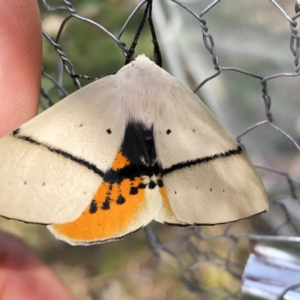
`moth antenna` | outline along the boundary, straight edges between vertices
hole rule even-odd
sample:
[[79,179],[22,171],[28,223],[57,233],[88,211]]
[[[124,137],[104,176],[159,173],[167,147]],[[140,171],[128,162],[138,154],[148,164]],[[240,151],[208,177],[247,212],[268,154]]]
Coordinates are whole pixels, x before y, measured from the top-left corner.
[[99,77],[94,77],[86,75],[75,74],[71,74],[71,77],[74,78],[84,79],[87,80],[94,81],[98,80],[107,76],[114,75],[116,74],[114,73],[106,73]]
[[70,78],[75,78],[84,79],[92,81],[98,80],[100,78],[96,78],[91,76],[86,75],[74,74],[69,75],[72,77]]
[[152,41],[154,46],[154,59],[156,64],[160,67],[162,67],[162,58],[159,46],[157,39],[155,30],[154,25],[152,19],[152,0],[149,0],[148,5],[149,3],[149,10],[148,21],[152,37]]
[[146,21],[146,19],[149,9],[150,2],[152,2],[153,1],[149,1],[145,9],[143,17],[136,34],[132,43],[128,51],[126,56],[125,65],[129,63],[133,60],[134,60],[135,49],[138,42],[139,37]]

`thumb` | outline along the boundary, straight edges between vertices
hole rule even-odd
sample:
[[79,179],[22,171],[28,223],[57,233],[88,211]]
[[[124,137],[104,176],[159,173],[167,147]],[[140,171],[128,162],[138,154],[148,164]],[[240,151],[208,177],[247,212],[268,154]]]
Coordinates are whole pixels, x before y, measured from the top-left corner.
[[42,58],[42,42],[41,23],[37,1],[33,0],[27,1],[12,0],[8,1],[0,1],[0,42],[1,46],[0,53],[0,82],[1,86],[0,93],[0,137],[16,128],[21,124],[31,118],[36,114],[38,106],[40,90],[41,64]]

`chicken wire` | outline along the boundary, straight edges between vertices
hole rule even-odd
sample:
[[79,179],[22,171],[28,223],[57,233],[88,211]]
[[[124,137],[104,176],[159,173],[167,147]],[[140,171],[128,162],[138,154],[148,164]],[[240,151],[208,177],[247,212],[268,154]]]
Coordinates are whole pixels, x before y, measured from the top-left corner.
[[[186,82],[195,93],[200,94],[229,130],[235,133],[236,140],[245,147],[262,178],[269,194],[270,209],[268,213],[234,223],[210,227],[182,228],[172,231],[168,237],[161,238],[156,226],[147,226],[144,230],[150,247],[159,258],[161,263],[169,267],[180,279],[184,287],[201,299],[240,299],[243,269],[247,258],[247,238],[252,234],[292,235],[299,236],[300,225],[297,219],[300,214],[300,209],[297,194],[299,187],[299,144],[300,118],[297,120],[297,89],[299,70],[299,39],[296,20],[300,15],[299,11],[300,4],[296,1],[243,1],[242,4],[235,0],[197,1],[153,0],[153,15],[155,28],[158,34],[158,40],[170,73]],[[92,27],[96,26],[104,35],[100,37],[110,39],[119,47],[120,57],[125,56],[127,48],[122,38],[133,19],[140,18],[147,1],[126,1],[131,11],[123,25],[115,33],[108,29],[81,10],[77,1],[40,0],[41,15],[43,23],[50,16],[57,15],[61,17],[56,32],[45,25],[43,31],[45,47],[51,48],[58,59],[55,73],[48,73],[48,66],[44,64],[41,93],[41,109],[47,108],[68,94],[65,88],[66,74],[71,78],[75,87],[80,89],[81,85],[80,79],[73,77],[76,73],[76,61],[70,59],[67,50],[70,45],[63,46],[66,36],[64,32],[70,23],[75,19]],[[272,56],[276,49],[271,44],[269,49],[257,47],[254,52],[261,60],[277,66],[279,72],[267,73],[270,68],[262,69],[260,74],[253,72],[251,66],[253,60],[243,45],[243,39],[236,44],[225,47],[229,35],[218,33],[226,19],[226,10],[234,11],[236,20],[229,20],[236,31],[242,30],[241,25],[242,9],[249,9],[249,2],[259,14],[253,15],[253,23],[246,23],[244,28],[257,27],[262,29],[271,17],[276,17],[276,24],[289,27],[289,35],[285,40],[285,46],[290,48],[284,55],[284,60],[288,62],[283,68],[279,61],[283,60],[282,56]],[[210,98],[221,98],[216,89],[220,88],[220,83],[215,87],[212,83],[229,73],[238,73],[239,77],[230,77],[231,84],[243,77],[242,89],[246,90],[249,98],[248,84],[256,89],[252,99],[255,103],[254,110],[249,119],[247,109],[237,112],[241,115],[232,113],[225,118],[225,108],[236,113],[234,107],[237,103],[231,102],[226,104],[210,100]],[[233,129],[235,122],[227,121],[232,118],[245,119],[249,122]],[[242,52],[242,64],[249,59],[250,70],[236,67],[241,60],[239,52]],[[225,66],[228,62],[222,52],[233,52],[232,66]],[[282,103],[273,115],[273,98],[276,98],[275,106]],[[115,10],[105,17],[114,20],[114,13],[119,9],[115,6]],[[86,1],[87,4],[101,6],[101,2]],[[184,28],[188,26],[187,19],[192,23],[193,31]],[[276,41],[276,32],[270,31],[267,38],[273,35]],[[98,60],[105,59],[105,53],[101,53]],[[265,22],[258,22],[255,16],[259,16]],[[192,44],[186,39],[190,32]],[[68,40],[72,37],[67,30]],[[94,46],[87,40],[89,47]],[[105,74],[99,70],[99,76]],[[175,35],[171,30],[178,30]],[[206,70],[199,74],[200,69]],[[88,58],[88,52],[83,57]]]

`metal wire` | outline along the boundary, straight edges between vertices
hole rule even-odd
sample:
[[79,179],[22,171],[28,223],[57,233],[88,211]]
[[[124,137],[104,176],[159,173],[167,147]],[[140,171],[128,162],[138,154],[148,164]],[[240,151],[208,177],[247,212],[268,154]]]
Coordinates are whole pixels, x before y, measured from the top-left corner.
[[[180,267],[176,269],[171,263],[164,262],[177,274],[185,287],[201,299],[241,299],[240,289],[242,272],[244,266],[237,257],[236,253],[240,248],[240,244],[245,242],[248,233],[239,231],[235,223],[220,226],[218,232],[211,233],[208,228],[188,228],[174,238],[174,242],[165,243],[159,240],[155,231],[151,227],[144,228],[150,246],[158,256],[165,255],[177,261]],[[294,72],[285,72],[264,76],[231,66],[222,66],[222,61],[219,60],[216,48],[217,43],[209,32],[209,23],[203,18],[209,14],[213,15],[214,11],[223,1],[219,0],[211,1],[207,7],[203,8],[203,4],[199,4],[199,11],[196,11],[181,1],[175,0],[166,0],[186,11],[200,26],[204,46],[211,57],[212,66],[216,72],[197,84],[194,92],[201,90],[206,84],[226,71],[240,74],[248,78],[253,78],[262,86],[261,95],[264,102],[266,119],[255,122],[237,136],[237,141],[241,144],[241,139],[260,128],[267,127],[278,132],[300,152],[300,147],[296,139],[279,126],[276,118],[272,114],[272,98],[268,88],[268,83],[285,78],[292,78],[300,75],[299,53],[300,38],[297,28],[297,19],[300,15],[300,1],[295,1],[296,14],[291,17],[276,1],[268,0],[272,5],[269,9],[276,9],[283,17],[282,22],[287,22],[290,27],[290,37],[289,46],[291,53],[291,61],[294,67]],[[125,58],[128,51],[125,44],[121,39],[135,15],[144,10],[146,0],[142,0],[135,6],[123,25],[115,35],[102,25],[84,16],[79,15],[71,1],[65,0],[59,5],[51,5],[52,0],[39,0],[44,11],[42,18],[59,11],[68,14],[62,22],[55,39],[51,37],[47,32],[43,31],[45,42],[50,44],[57,53],[60,60],[59,71],[57,77],[48,75],[46,68],[42,71],[43,77],[47,82],[47,88],[43,87],[41,91],[41,105],[43,109],[52,105],[57,101],[56,97],[60,99],[68,95],[63,86],[62,77],[63,70],[70,75],[76,88],[81,88],[79,80],[74,77],[75,73],[74,66],[60,43],[64,29],[71,19],[75,18],[98,28],[114,41]],[[273,227],[265,221],[261,221],[262,227],[255,227],[261,229],[261,233],[270,232],[277,234],[282,226],[289,225],[293,234],[298,235],[299,228],[294,223],[285,205],[275,197],[272,202],[274,206],[280,209],[284,219],[280,224]],[[260,165],[256,167],[266,173],[283,177],[287,184],[288,193],[294,200],[298,202],[297,191],[300,187],[299,178],[295,178],[283,169]],[[213,288],[208,285],[204,278],[207,265],[213,266],[221,272],[225,272],[230,279],[230,285],[220,285]],[[216,245],[219,240],[226,246],[226,256],[220,253],[219,249]],[[55,97],[51,96],[53,90],[57,93]],[[288,289],[282,294],[281,299]]]

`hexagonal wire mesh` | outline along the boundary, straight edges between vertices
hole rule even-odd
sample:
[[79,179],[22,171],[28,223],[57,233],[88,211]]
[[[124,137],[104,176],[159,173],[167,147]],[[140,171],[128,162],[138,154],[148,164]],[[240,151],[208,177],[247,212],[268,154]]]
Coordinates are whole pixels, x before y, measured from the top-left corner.
[[[295,14],[295,1],[228,1],[214,0],[201,1],[153,0],[153,18],[162,52],[170,73],[186,82],[197,93],[201,93],[201,97],[237,139],[244,146],[261,175],[268,192],[271,206],[270,211],[266,214],[235,223],[210,227],[190,228],[171,230],[169,234],[159,238],[159,230],[154,226],[149,226],[144,230],[150,246],[159,257],[162,264],[168,265],[178,276],[186,288],[201,299],[240,299],[241,278],[247,255],[247,236],[252,233],[280,235],[299,235],[300,224],[297,218],[300,213],[297,191],[299,187],[299,145],[296,139],[300,137],[300,119],[298,115],[297,87],[299,71],[299,38],[296,21],[300,13]],[[42,83],[41,102],[42,110],[46,108],[67,95],[65,87],[67,80],[65,74],[74,74],[78,58],[90,66],[96,62],[89,60],[89,51],[96,46],[83,36],[85,53],[71,60],[72,38],[84,34],[78,28],[94,28],[93,39],[97,39],[96,34],[104,33],[99,40],[109,39],[118,46],[118,59],[123,57],[127,47],[122,40],[134,20],[138,19],[147,1],[126,1],[126,5],[120,3],[114,7],[112,11],[101,11],[103,3],[94,1],[40,0],[40,5],[44,30],[45,60]],[[47,55],[58,58],[55,71],[51,70]],[[75,19],[80,22],[76,32],[70,32],[68,25]],[[98,58],[103,63],[109,55],[103,47]],[[129,16],[122,21],[118,14],[119,9]],[[78,89],[80,85],[79,79],[73,79],[74,84]],[[100,68],[100,75],[108,72]],[[94,21],[97,15],[100,21]]]

